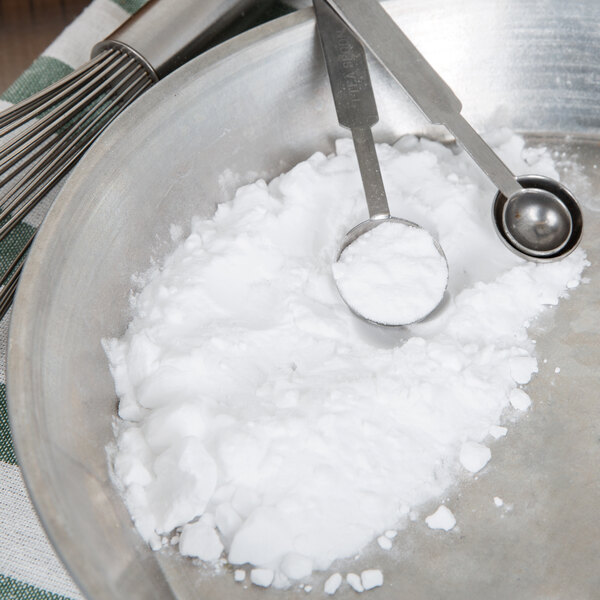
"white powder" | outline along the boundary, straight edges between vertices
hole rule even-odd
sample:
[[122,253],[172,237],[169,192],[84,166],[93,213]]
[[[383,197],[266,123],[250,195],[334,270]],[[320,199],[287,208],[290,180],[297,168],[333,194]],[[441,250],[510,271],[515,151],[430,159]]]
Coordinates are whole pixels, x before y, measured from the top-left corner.
[[383,585],[383,573],[378,569],[369,569],[361,572],[361,582],[364,590],[369,590]]
[[516,409],[522,411],[527,411],[531,404],[531,400],[528,394],[523,390],[518,388],[511,391],[509,398],[510,404]]
[[342,582],[342,575],[336,572],[329,577],[325,582],[324,587],[324,592],[329,595],[334,595],[339,588]]
[[179,549],[182,555],[200,558],[205,561],[213,561],[219,558],[223,550],[223,545],[215,530],[214,521],[209,515],[205,515],[199,521],[184,526],[179,541]]
[[485,445],[472,441],[468,441],[463,444],[460,450],[459,459],[464,468],[473,473],[480,471],[489,461],[491,457],[491,450]]
[[[525,325],[579,281],[587,260],[581,249],[558,263],[538,264],[524,261],[504,248],[491,227],[490,205],[495,191],[466,155],[432,142],[406,136],[394,146],[377,147],[393,213],[420,224],[439,239],[449,263],[448,302],[429,321],[400,330],[381,330],[358,320],[341,301],[330,272],[342,235],[367,216],[351,141],[341,140],[333,157],[317,154],[267,185],[262,181],[240,189],[232,202],[220,206],[212,220],[193,220],[191,235],[153,272],[133,302],[133,318],[123,338],[105,343],[120,402],[120,425],[113,469],[138,530],[153,548],[160,548],[164,536],[183,526],[181,545],[195,555],[216,556],[218,537],[230,564],[250,564],[253,584],[284,587],[311,569],[326,570],[335,559],[350,558],[384,532],[400,528],[405,517],[417,518],[416,507],[441,495],[455,480],[459,460],[474,473],[489,460],[489,448],[481,444],[501,422],[519,384],[525,384],[538,367]],[[520,159],[523,141],[502,131],[494,136],[501,156],[516,173],[533,171],[556,177],[549,155],[540,153],[532,167]],[[364,589],[358,574],[346,580]]]
[[506,427],[494,425],[495,426],[490,427],[489,434],[496,439],[498,439],[507,435],[508,430]]
[[269,587],[272,583],[274,579],[274,574],[272,570],[264,568],[256,568],[251,570],[250,575],[250,579],[252,583],[258,586],[263,587]]
[[383,549],[386,550],[390,550],[392,547],[392,542],[390,538],[385,535],[382,535],[377,538],[378,545]]
[[436,511],[425,519],[427,526],[432,529],[437,529],[447,531],[451,530],[456,524],[456,520],[453,513],[445,505],[440,505]]
[[515,356],[510,361],[510,369],[511,375],[516,383],[525,384],[529,382],[533,373],[537,372],[537,362],[534,357],[526,356]]
[[341,295],[349,306],[361,316],[374,322],[389,325],[404,325],[419,321],[431,313],[442,300],[448,279],[448,269],[446,261],[439,252],[430,234],[423,229],[405,224],[397,220],[386,220],[362,235],[344,249],[338,261],[333,266],[333,275]]
[[285,555],[285,556],[281,563],[281,570],[283,574],[291,580],[298,580],[310,576],[313,569],[313,560],[301,554],[291,552]]
[[237,582],[242,582],[245,580],[246,576],[246,572],[242,569],[236,569],[234,572],[234,580]]
[[347,583],[357,592],[364,592],[364,587],[362,583],[360,575],[353,573],[349,573],[346,577]]

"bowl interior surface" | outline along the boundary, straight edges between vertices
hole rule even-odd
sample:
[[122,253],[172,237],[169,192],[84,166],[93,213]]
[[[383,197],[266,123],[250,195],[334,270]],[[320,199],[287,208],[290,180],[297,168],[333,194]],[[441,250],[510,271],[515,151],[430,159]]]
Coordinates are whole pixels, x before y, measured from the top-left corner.
[[[18,456],[33,500],[54,545],[87,597],[94,600],[123,599],[304,597],[306,592],[244,589],[227,573],[215,576],[171,552],[154,553],[141,541],[109,476],[106,448],[113,438],[116,396],[100,340],[122,334],[127,326],[132,275],[143,272],[172,248],[168,229],[173,223],[188,228],[192,215],[208,216],[241,185],[260,178],[270,179],[317,151],[332,152],[334,139],[349,134],[338,127],[311,11],[307,9],[256,29],[196,59],[150,90],[117,120],[87,154],[68,181],[38,235],[21,280],[13,314],[9,347],[8,388],[11,419]],[[510,441],[493,446],[494,459],[484,476],[459,485],[456,513],[461,529],[454,535],[440,535],[416,524],[408,528],[392,553],[376,556],[387,578],[384,588],[372,592],[374,598],[452,599],[477,598],[597,598],[600,538],[591,526],[600,501],[597,468],[600,457],[600,411],[596,399],[600,345],[598,265],[600,254],[600,179],[596,172],[600,134],[600,30],[600,4],[593,0],[570,3],[561,0],[483,1],[410,0],[385,4],[405,31],[463,101],[463,114],[477,126],[495,113],[505,125],[532,134],[531,139],[577,159],[578,170],[565,165],[563,177],[585,206],[584,246],[593,265],[586,274],[592,280],[535,325],[540,356],[550,357],[529,388],[536,407],[511,430]],[[377,141],[393,141],[405,133],[426,132],[432,129],[400,89],[374,61],[370,61],[381,121],[374,130]],[[501,519],[491,499],[500,491],[515,508]],[[353,598],[353,590],[339,590],[338,598]],[[368,552],[354,568],[369,566]],[[312,594],[322,595],[318,582]]]

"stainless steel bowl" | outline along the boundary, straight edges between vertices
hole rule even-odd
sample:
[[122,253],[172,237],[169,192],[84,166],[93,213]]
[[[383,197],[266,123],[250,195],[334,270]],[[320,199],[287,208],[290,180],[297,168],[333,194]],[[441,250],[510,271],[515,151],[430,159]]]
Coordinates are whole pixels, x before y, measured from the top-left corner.
[[[331,151],[333,139],[340,136],[310,9],[254,30],[192,62],[149,91],[107,131],[76,169],[40,231],[21,281],[11,327],[8,374],[10,414],[18,456],[30,493],[50,538],[84,593],[92,600],[214,599],[306,596],[304,591],[243,590],[228,573],[216,576],[169,552],[153,553],[141,542],[109,477],[106,447],[111,440],[116,400],[100,339],[123,333],[128,320],[128,299],[132,274],[144,270],[170,248],[168,229],[173,222],[185,226],[193,214],[208,215],[240,185],[260,177],[271,178],[317,150]],[[370,593],[373,598],[587,599],[598,598],[600,542],[597,511],[600,501],[600,405],[597,401],[600,337],[598,265],[600,257],[600,180],[597,167],[600,132],[600,4],[595,0],[571,3],[560,0],[455,0],[404,0],[386,5],[407,33],[464,102],[464,115],[476,123],[503,105],[502,122],[580,161],[581,172],[565,167],[565,180],[587,207],[585,246],[594,265],[587,271],[592,282],[574,291],[569,301],[550,311],[536,325],[539,356],[549,359],[529,388],[535,407],[509,432],[509,439],[492,445],[493,460],[478,480],[465,481],[450,494],[450,505],[458,518],[459,530],[441,535],[416,522],[400,535],[393,552],[376,556],[386,576],[385,587]],[[373,63],[373,79],[381,114],[376,139],[390,141],[405,133],[423,131],[427,125],[397,86]],[[500,512],[491,499],[500,495],[514,508]],[[370,549],[354,569],[371,565],[375,550]],[[351,590],[339,591],[339,599],[355,597]],[[321,596],[318,582],[311,596]]]

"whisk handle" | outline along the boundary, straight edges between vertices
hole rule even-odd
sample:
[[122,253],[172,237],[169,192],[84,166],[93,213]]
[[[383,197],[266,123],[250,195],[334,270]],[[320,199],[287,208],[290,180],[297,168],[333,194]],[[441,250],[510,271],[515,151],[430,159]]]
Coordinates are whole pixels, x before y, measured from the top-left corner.
[[150,0],[150,2],[108,37],[94,46],[91,54],[92,58],[106,49],[115,48],[123,50],[142,63],[147,69],[151,77],[157,81],[205,49],[214,38],[218,35],[257,0]]

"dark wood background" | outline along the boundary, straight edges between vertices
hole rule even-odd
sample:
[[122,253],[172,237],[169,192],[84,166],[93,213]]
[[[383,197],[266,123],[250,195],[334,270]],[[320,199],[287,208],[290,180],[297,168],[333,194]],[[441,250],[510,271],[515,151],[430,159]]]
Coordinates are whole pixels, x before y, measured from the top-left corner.
[[16,78],[54,39],[84,8],[91,0],[0,0],[0,94],[4,91]]

